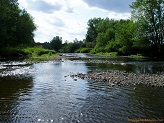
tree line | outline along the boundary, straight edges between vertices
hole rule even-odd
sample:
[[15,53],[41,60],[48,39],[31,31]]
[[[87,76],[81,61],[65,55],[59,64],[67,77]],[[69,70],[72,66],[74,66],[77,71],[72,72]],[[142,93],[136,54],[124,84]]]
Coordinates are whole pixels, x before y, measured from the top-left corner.
[[79,48],[85,47],[85,42],[83,41],[79,41],[76,39],[72,42],[66,41],[63,43],[62,37],[56,36],[49,42],[40,43],[36,43],[37,46],[41,46],[46,49],[55,50],[56,52],[67,53],[72,53],[76,52]]
[[123,20],[117,20],[106,18],[92,18],[88,21],[87,25],[88,25],[86,37],[83,41],[74,40],[74,41],[70,43],[66,42],[62,45],[62,37],[61,40],[60,45],[57,44],[56,40],[52,39],[49,44],[52,49],[52,45],[58,45],[58,48],[53,48],[59,52],[89,52],[93,53],[116,52],[120,55],[143,54],[141,55],[152,57],[163,57],[164,51],[164,1],[162,0],[137,0],[130,5],[130,6],[132,10],[131,17],[131,19]]
[[26,45],[34,45],[34,33],[33,33],[36,29],[36,25],[34,24],[33,17],[24,9],[20,9],[19,7],[18,0],[0,0],[0,48],[11,47]]
[[79,41],[76,38],[73,42],[65,41],[63,44],[62,37],[57,36],[53,38],[50,42],[40,43],[35,43],[33,37],[34,39],[34,31],[36,30],[36,26],[31,15],[24,9],[19,8],[18,0],[0,0],[0,48],[8,47],[12,47],[36,45],[41,45],[47,49],[52,49],[58,52],[78,52],[103,53],[116,52],[120,55],[143,54],[141,55],[152,57],[164,57],[164,0],[137,0],[130,5],[131,10],[132,8],[131,18],[126,20],[117,20],[106,18],[91,18],[87,24],[88,26],[85,40]]

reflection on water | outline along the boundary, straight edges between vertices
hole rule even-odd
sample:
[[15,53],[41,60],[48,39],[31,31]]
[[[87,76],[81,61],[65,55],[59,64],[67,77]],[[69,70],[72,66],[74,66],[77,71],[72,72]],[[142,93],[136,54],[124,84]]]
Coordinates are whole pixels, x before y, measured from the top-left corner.
[[[105,83],[89,81],[78,79],[73,79],[68,75],[79,72],[84,73],[97,70],[107,70],[111,69],[124,70],[133,72],[146,73],[153,73],[157,72],[162,71],[163,66],[162,62],[158,62],[138,61],[134,60],[122,61],[126,64],[109,64],[87,63],[83,60],[79,59],[79,61],[75,60],[71,60],[63,59],[64,62],[55,62],[38,63],[32,64],[21,62],[0,62],[0,122],[4,123],[9,122],[23,123],[36,122],[63,122],[67,123],[71,122],[76,123],[80,122],[84,123],[107,122],[118,123],[122,122],[124,123],[128,122],[128,118],[164,118],[164,92],[163,88],[155,88],[142,85],[133,86],[125,87],[118,87],[116,86],[112,87]],[[85,58],[86,54],[75,55]],[[91,55],[86,57],[91,58]]]
[[[22,109],[30,105],[30,104],[26,103],[31,101],[30,92],[31,94],[31,88],[33,87],[32,78],[24,79],[20,79],[8,77],[3,77],[5,78],[0,78],[0,122],[13,122],[17,119],[14,118],[17,117],[20,111],[21,113]],[[22,112],[21,116],[22,115],[26,115],[26,112]],[[22,106],[21,103],[24,103]]]
[[147,62],[149,61],[141,62],[132,61],[130,62],[131,61],[125,62],[123,61],[119,63],[116,62],[115,64],[115,62],[111,64],[99,63],[86,63],[86,65],[94,69],[105,70],[118,70],[125,71],[129,72],[146,74],[147,73],[151,73],[151,74],[159,72],[163,72],[164,68],[164,62]]

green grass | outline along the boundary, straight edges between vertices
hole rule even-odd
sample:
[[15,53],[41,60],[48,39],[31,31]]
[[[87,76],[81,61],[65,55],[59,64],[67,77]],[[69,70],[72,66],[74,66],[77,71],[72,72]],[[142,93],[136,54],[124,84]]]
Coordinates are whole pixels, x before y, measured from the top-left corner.
[[0,51],[0,56],[2,57],[21,58],[19,57],[27,59],[29,61],[38,61],[51,60],[55,58],[56,54],[57,53],[53,50],[43,49],[45,48],[39,47],[34,47],[30,48],[32,47],[24,48],[13,48],[10,47],[6,48],[1,48]]
[[143,55],[142,54],[139,54],[135,55],[130,55],[131,58],[143,58]]
[[95,54],[99,55],[112,56],[118,56],[118,53],[116,52],[109,52],[109,53],[107,52],[103,53],[105,52],[100,52]]
[[77,53],[89,53],[91,50],[91,48],[81,48],[75,51]]
[[25,59],[24,60],[24,61],[29,62],[34,62],[47,61],[54,60],[56,57],[56,55],[52,56],[45,56],[33,57],[29,57]]
[[29,57],[33,57],[44,56],[54,56],[52,55],[56,54],[54,50],[51,50],[45,49],[41,47],[35,47],[33,48],[26,48],[22,49],[24,53],[28,55]]

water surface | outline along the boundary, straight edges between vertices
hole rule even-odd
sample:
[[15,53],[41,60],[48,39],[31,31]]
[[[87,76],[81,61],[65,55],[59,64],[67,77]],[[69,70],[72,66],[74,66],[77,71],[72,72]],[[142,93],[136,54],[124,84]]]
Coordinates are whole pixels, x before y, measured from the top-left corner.
[[[62,61],[52,61],[41,63],[29,63],[17,61],[1,61],[0,64],[0,122],[5,123],[15,122],[18,123],[40,122],[71,123],[92,123],[99,122],[110,123],[108,122],[117,123],[127,123],[128,119],[151,118],[149,119],[164,118],[164,89],[160,87],[153,87],[142,85],[123,87],[116,86],[112,87],[107,83],[97,82],[71,78],[69,75],[79,73],[87,73],[92,71],[111,70],[123,70],[138,73],[154,73],[163,71],[164,66],[162,62],[156,62],[145,60],[141,60],[121,58],[111,58],[91,56],[84,54],[74,54],[77,56],[83,58],[75,59],[62,59]],[[84,61],[87,59],[91,59],[120,61],[126,64],[112,64],[90,63]]]

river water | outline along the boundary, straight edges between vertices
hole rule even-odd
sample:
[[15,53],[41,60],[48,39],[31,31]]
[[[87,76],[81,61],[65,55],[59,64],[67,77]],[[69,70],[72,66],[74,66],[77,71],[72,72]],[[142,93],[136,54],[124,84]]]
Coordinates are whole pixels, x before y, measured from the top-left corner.
[[[164,89],[161,87],[152,87],[144,85],[128,86],[123,87],[117,86],[111,86],[107,83],[97,82],[78,79],[71,78],[69,74],[86,73],[93,71],[118,70],[123,70],[138,73],[152,73],[161,72],[164,70],[164,66],[163,62],[155,62],[143,59],[141,60],[116,57],[111,58],[103,57],[90,56],[86,54],[72,54],[82,58],[68,59],[64,58],[60,61],[53,61],[38,63],[30,63],[19,61],[6,61],[4,60],[0,62],[0,123],[31,123],[29,122],[38,123],[36,122],[48,123],[54,122],[55,123],[124,123],[128,123],[128,119],[164,119]],[[119,61],[125,63],[123,64],[90,63],[86,61],[91,59],[98,60]]]

